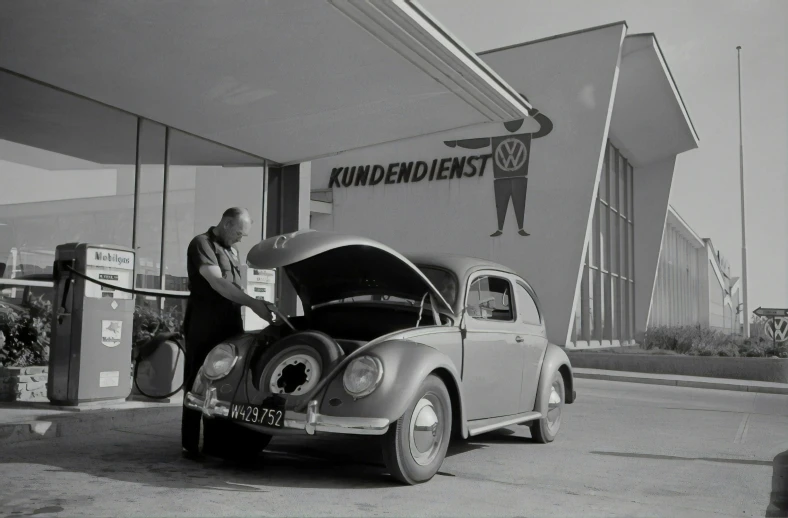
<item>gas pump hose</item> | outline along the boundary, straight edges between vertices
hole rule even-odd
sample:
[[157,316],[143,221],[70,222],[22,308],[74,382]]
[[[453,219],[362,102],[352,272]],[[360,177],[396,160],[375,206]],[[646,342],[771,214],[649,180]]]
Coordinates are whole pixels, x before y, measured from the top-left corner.
[[[145,393],[138,385],[136,373],[139,362],[147,356],[142,351],[146,351],[149,354],[157,348],[161,344],[167,341],[175,343],[180,351],[185,355],[185,350],[181,339],[184,337],[180,331],[175,333],[163,333],[156,336],[149,340],[145,345],[139,348],[143,350],[134,358],[134,385],[141,394],[151,399],[165,399],[170,397],[178,392],[183,388],[183,384],[174,391],[164,396],[153,396]],[[122,288],[90,277],[78,271],[68,264],[63,267],[72,274],[85,280],[103,287],[135,295],[142,295],[156,297],[163,297],[179,299],[187,299],[189,295],[148,291],[134,288]],[[277,310],[275,306],[272,308],[268,303],[264,301],[269,310],[282,317],[283,321],[295,330],[295,328],[284,315]],[[64,291],[62,308],[65,309],[65,305],[68,286],[72,283],[68,282]]]

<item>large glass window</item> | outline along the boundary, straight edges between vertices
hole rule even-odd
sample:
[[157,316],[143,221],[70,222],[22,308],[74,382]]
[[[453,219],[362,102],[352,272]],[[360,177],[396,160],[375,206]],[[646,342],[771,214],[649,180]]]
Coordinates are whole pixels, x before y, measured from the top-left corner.
[[[0,89],[3,93],[0,114],[0,271],[3,278],[23,279],[38,274],[51,274],[55,248],[58,244],[79,241],[132,247],[132,219],[137,119],[133,116],[0,71]],[[132,190],[123,189],[131,184]]]
[[[85,242],[131,248],[136,252],[136,287],[151,290],[187,291],[186,250],[190,239],[219,222],[224,209],[235,206],[248,208],[254,222],[248,238],[236,245],[243,263],[250,248],[263,237],[266,174],[263,160],[71,94],[17,76],[0,70],[0,187],[0,279],[40,279],[51,276],[56,246],[70,242]],[[183,306],[181,298],[137,296],[138,319],[152,317],[148,311],[172,310],[173,322],[179,324]],[[2,297],[17,297],[20,288],[2,289]]]
[[618,340],[623,344],[634,338],[634,275],[633,168],[624,155],[610,143],[607,143],[593,215],[591,238],[588,242],[581,291],[581,301],[578,305],[577,339],[587,341]]

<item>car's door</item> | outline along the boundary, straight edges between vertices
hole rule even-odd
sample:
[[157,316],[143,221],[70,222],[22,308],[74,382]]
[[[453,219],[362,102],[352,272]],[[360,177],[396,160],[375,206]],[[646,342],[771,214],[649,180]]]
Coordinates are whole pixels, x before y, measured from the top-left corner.
[[504,274],[496,272],[480,272],[470,278],[465,298],[467,309],[463,324],[465,331],[463,373],[463,385],[468,420],[472,420],[516,414],[520,406],[524,338],[519,331],[521,327],[518,323],[513,279]]
[[518,280],[515,284],[516,301],[518,320],[524,335],[524,358],[522,369],[523,378],[520,402],[520,412],[534,410],[536,393],[545,350],[548,344],[544,323],[534,293],[523,282]]

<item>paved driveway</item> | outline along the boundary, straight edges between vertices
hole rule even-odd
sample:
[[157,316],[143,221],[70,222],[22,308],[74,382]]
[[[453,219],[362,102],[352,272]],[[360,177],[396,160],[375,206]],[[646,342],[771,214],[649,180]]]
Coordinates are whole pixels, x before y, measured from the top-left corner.
[[157,428],[126,428],[88,437],[54,439],[0,448],[0,515],[85,516],[666,516],[786,516],[785,512],[767,512],[773,490],[785,489],[788,472],[788,396],[682,388],[578,379],[579,401],[568,407],[559,438],[549,446],[532,443],[527,428],[516,426],[453,445],[439,475],[427,484],[414,487],[396,486],[385,474],[374,440],[275,439],[254,468],[240,468],[214,460],[194,462],[180,456],[179,419]]

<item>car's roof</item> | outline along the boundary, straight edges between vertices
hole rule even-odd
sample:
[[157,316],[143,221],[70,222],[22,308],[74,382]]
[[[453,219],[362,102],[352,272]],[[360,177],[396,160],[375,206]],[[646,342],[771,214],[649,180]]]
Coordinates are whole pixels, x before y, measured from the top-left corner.
[[456,254],[440,253],[424,253],[420,254],[413,254],[405,256],[415,264],[424,266],[431,265],[452,271],[460,277],[464,277],[473,271],[481,269],[494,270],[520,276],[517,272],[507,266],[485,259]]

